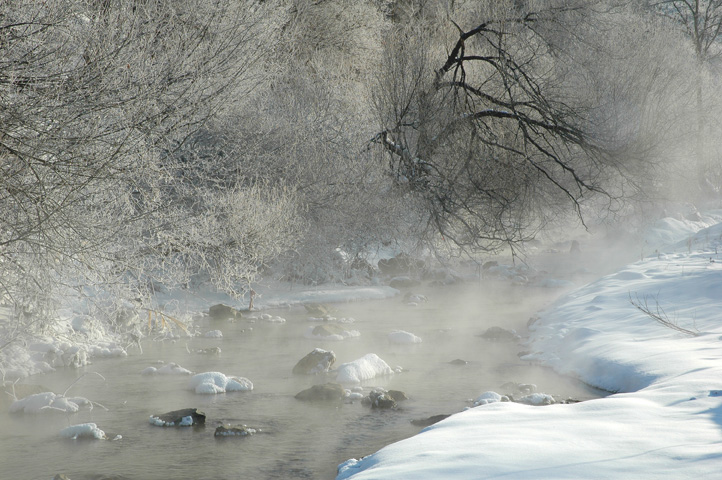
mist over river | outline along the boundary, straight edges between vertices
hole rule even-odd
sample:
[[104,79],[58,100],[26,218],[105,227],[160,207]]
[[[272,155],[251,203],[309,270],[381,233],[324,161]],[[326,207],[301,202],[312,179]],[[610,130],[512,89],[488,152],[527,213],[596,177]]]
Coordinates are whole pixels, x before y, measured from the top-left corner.
[[[144,341],[142,356],[136,349],[123,359],[98,359],[82,369],[60,369],[52,373],[28,378],[22,383],[43,385],[39,390],[62,394],[80,375],[93,372],[72,385],[66,396],[82,396],[103,406],[70,414],[0,414],[0,454],[3,478],[46,479],[62,472],[72,479],[135,479],[334,478],[338,464],[350,458],[368,455],[388,444],[418,433],[422,428],[410,422],[435,415],[456,413],[471,405],[469,401],[487,391],[506,393],[502,385],[511,382],[537,385],[537,391],[561,398],[588,399],[602,394],[575,381],[520,360],[517,354],[524,348],[515,342],[492,342],[479,336],[489,327],[498,326],[524,334],[528,319],[561,293],[558,289],[518,286],[492,280],[449,286],[416,288],[429,301],[410,307],[399,296],[385,300],[333,304],[336,318],[354,319],[343,327],[360,332],[360,336],[334,341],[307,338],[309,329],[323,322],[313,321],[303,307],[263,312],[286,319],[286,323],[272,323],[246,317],[236,321],[203,319],[196,324],[200,331],[222,330],[223,338],[186,337],[173,341]],[[332,369],[372,352],[402,372],[366,381],[360,385],[366,395],[375,387],[404,391],[409,398],[392,410],[371,409],[360,402],[335,404],[302,402],[293,397],[311,385],[335,381],[335,373],[308,376],[291,374],[294,365],[316,347],[335,352],[337,359]],[[188,375],[140,375],[149,366],[161,367],[160,362],[173,362],[195,373],[215,371],[252,380],[254,391],[201,396],[188,388]],[[188,407],[197,408],[207,415],[205,427],[163,428],[148,423],[149,416]],[[112,441],[72,440],[58,436],[63,427],[88,422],[96,423],[111,438],[121,434],[123,439]],[[215,426],[245,424],[259,431],[245,438],[214,438]],[[388,334],[396,330],[411,332],[424,341],[414,344],[391,343]],[[189,353],[211,347],[221,347],[220,355]]]

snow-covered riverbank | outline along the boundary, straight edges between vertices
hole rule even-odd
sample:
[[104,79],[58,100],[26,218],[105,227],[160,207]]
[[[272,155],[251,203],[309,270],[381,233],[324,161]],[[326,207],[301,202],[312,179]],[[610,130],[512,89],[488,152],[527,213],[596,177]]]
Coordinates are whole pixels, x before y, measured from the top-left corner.
[[[565,296],[541,314],[530,327],[529,352],[523,359],[541,363],[594,386],[619,393],[600,399],[574,404],[536,407],[500,402],[469,409],[432,426],[413,437],[387,447],[361,460],[352,459],[340,465],[338,479],[477,479],[481,478],[556,479],[599,479],[718,478],[722,460],[722,223],[702,230],[691,236],[683,235],[690,223],[666,219],[651,234],[656,238],[687,238]],[[648,308],[646,314],[633,304]],[[666,326],[653,316],[670,323]]]

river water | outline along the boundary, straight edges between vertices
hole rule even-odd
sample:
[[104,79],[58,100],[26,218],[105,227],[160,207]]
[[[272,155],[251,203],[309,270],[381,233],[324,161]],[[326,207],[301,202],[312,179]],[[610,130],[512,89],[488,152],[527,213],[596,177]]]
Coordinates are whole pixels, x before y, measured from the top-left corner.
[[[386,445],[420,432],[411,420],[461,411],[478,395],[491,389],[505,394],[501,385],[507,382],[536,383],[539,392],[585,400],[602,394],[581,384],[520,360],[517,355],[521,348],[513,343],[493,343],[479,337],[491,325],[524,331],[528,318],[559,295],[559,291],[486,282],[459,286],[420,289],[430,300],[415,307],[406,306],[400,298],[334,305],[337,316],[356,319],[349,327],[362,335],[342,341],[318,341],[304,336],[315,324],[302,307],[268,312],[288,320],[281,324],[242,319],[237,322],[202,320],[199,330],[220,329],[224,338],[214,339],[196,337],[174,341],[145,341],[142,356],[137,350],[125,358],[98,360],[79,370],[67,369],[27,379],[24,383],[42,385],[42,390],[61,394],[80,376],[92,371],[102,375],[87,374],[69,389],[67,396],[83,396],[106,407],[72,414],[0,414],[0,479],[49,479],[62,472],[72,479],[334,479],[338,463],[372,453]],[[322,405],[298,401],[293,396],[311,385],[335,380],[333,376],[297,376],[290,372],[298,360],[317,347],[336,352],[337,365],[374,352],[392,367],[401,366],[406,371],[363,383],[365,393],[375,386],[404,391],[410,397],[395,410],[373,410],[360,404]],[[188,376],[143,376],[139,372],[159,361],[174,362],[194,372],[219,371],[228,375],[248,377],[254,384],[254,391],[201,396],[187,388]],[[150,425],[148,416],[194,406],[207,415],[206,427],[164,428]],[[59,431],[66,426],[93,421],[110,436],[123,435],[118,441],[79,441],[59,437]],[[250,437],[214,438],[215,426],[223,424],[245,424],[261,431]],[[389,343],[388,333],[398,329],[414,333],[424,340],[421,344],[399,345]],[[201,355],[190,351],[215,346],[221,347],[221,355]],[[467,361],[466,365],[451,364],[456,359]]]

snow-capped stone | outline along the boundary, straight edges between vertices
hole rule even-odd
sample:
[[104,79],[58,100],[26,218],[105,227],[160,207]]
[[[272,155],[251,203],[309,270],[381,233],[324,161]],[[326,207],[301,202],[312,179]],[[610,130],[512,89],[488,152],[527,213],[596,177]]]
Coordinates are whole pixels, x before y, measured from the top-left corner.
[[248,379],[244,377],[235,377],[227,376],[220,372],[207,372],[194,375],[190,380],[189,388],[194,390],[200,394],[213,394],[224,393],[234,391],[248,391],[253,390],[253,383]]
[[351,362],[345,363],[339,366],[336,379],[340,383],[359,383],[365,380],[369,380],[379,376],[392,375],[394,372],[388,364],[374,353],[371,353]]

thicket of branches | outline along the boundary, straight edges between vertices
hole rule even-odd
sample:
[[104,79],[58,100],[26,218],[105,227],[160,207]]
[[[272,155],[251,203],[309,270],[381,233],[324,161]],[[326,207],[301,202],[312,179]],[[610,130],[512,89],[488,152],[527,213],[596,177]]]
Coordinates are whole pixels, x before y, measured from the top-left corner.
[[[284,278],[306,281],[345,280],[373,249],[394,244],[409,249],[452,244],[471,253],[518,246],[558,219],[624,212],[646,200],[657,205],[671,186],[699,184],[698,174],[688,168],[689,153],[703,150],[710,160],[719,146],[703,132],[713,132],[713,116],[695,114],[716,106],[712,81],[689,81],[688,72],[695,67],[699,79],[712,79],[717,35],[709,27],[701,40],[690,33],[690,16],[669,10],[686,2],[619,3],[610,0],[532,1],[327,0],[323,1],[183,0],[19,0],[0,4],[0,293],[3,304],[13,306],[15,331],[47,326],[57,299],[72,294],[96,301],[87,311],[114,320],[119,312],[155,309],[154,293],[163,288],[192,288],[205,281],[241,298],[260,272],[273,263]],[[694,62],[702,40],[705,62]]]
[[173,287],[189,283],[194,275],[208,275],[216,285],[235,293],[267,259],[288,247],[293,234],[294,201],[291,192],[250,182],[244,171],[223,169],[223,155],[198,156],[199,149],[179,155],[199,133],[201,127],[243,99],[259,82],[257,64],[267,37],[266,15],[254,2],[192,0],[187,2],[120,0],[89,2],[57,0],[5,2],[0,9],[0,280],[2,300],[15,308],[15,326],[46,325],[56,298],[73,294],[95,299],[111,318],[120,307],[151,307],[153,289],[162,283]]

